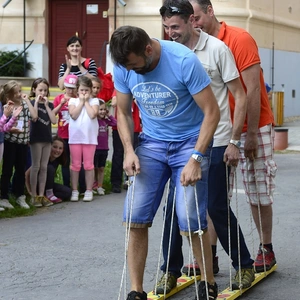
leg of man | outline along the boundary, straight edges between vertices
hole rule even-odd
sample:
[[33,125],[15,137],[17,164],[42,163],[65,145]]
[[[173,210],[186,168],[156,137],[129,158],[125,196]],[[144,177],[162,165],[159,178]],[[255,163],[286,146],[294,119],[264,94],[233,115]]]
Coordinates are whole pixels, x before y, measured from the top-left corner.
[[130,228],[130,237],[128,247],[128,263],[131,281],[131,290],[143,293],[143,279],[146,260],[147,255],[148,251],[148,228]]
[[[241,143],[240,163],[242,174],[244,187],[247,198],[251,205],[253,216],[260,238],[260,247],[254,265],[256,272],[263,272],[265,267],[268,271],[275,265],[276,261],[272,243],[272,225],[273,215],[272,211],[273,195],[275,188],[275,179],[277,168],[276,164],[273,158],[274,132],[272,125],[270,124],[258,129],[258,151],[257,156],[253,162],[245,158],[243,148],[246,138],[246,133],[243,133],[241,137]],[[260,227],[260,223],[258,209],[258,205],[260,205],[261,219],[262,228]],[[262,254],[263,251],[265,255]]]
[[[168,143],[155,140],[144,135],[141,141],[141,145],[137,150],[137,154],[139,158],[141,167],[141,171],[134,179],[135,184],[129,186],[124,206],[123,223],[127,224],[130,220],[130,228],[128,252],[128,266],[130,271],[131,287],[132,292],[138,292],[144,294],[143,289],[143,278],[148,246],[148,228],[151,224],[159,206],[163,195],[165,185],[171,174],[171,169],[168,167],[166,158]],[[143,146],[143,141],[145,141],[146,146]]]

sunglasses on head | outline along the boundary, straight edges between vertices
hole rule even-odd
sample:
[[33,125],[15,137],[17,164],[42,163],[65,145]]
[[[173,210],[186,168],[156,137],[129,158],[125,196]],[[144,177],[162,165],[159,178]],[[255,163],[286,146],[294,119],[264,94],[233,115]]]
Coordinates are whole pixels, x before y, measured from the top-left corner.
[[164,15],[167,10],[170,14],[188,14],[188,12],[184,10],[182,10],[174,6],[167,6],[169,7],[162,6],[160,9],[160,14],[163,15]]

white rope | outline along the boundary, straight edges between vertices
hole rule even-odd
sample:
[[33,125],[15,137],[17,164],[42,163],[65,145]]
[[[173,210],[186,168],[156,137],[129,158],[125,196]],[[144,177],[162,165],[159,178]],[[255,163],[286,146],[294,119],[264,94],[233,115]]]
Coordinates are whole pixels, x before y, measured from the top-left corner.
[[[154,294],[157,294],[157,289],[158,280],[160,269],[160,265],[162,253],[163,243],[163,239],[165,227],[166,214],[168,209],[168,200],[170,189],[170,179],[167,184],[166,194],[164,211],[163,218],[163,222],[161,238],[159,255],[155,283]],[[168,247],[168,252],[166,266],[166,272],[164,273],[168,274],[169,267],[170,253],[172,238],[173,225],[175,206],[176,191],[176,187],[175,186],[174,190],[172,206],[171,226],[170,227],[170,237]],[[166,274],[165,278],[164,293],[164,297],[166,296],[166,292],[167,276]]]
[[239,282],[239,287],[241,292],[242,288],[242,285],[241,280],[242,282],[241,273],[241,264],[240,247],[240,243],[239,226],[240,228],[239,221],[239,207],[238,203],[237,188],[237,177],[235,173],[234,180],[234,184],[236,188],[236,210],[237,228],[237,234],[238,258]]
[[[229,278],[230,283],[229,284],[231,290],[232,286],[232,270],[231,266],[232,262],[231,255],[232,257],[231,242],[231,233],[230,226],[231,222],[230,215],[230,204],[229,189],[230,191],[229,184],[229,179],[228,168],[226,165],[226,176],[227,194],[227,206],[228,224],[228,243],[229,251],[228,255],[229,269]],[[236,175],[236,172],[232,172],[233,179]]]
[[[133,181],[128,180],[128,183],[129,187],[132,183],[131,194],[130,196],[129,193],[129,189],[127,198],[128,196],[126,211],[126,215],[125,236],[125,245],[124,258],[124,262],[122,274],[120,287],[119,291],[118,300],[120,300],[123,287],[124,285],[124,299],[126,298],[127,274],[126,269],[127,271],[127,261],[128,247],[130,235],[131,218],[132,218],[133,203],[135,187],[135,183],[136,175],[133,176]],[[129,201],[130,203],[130,209],[129,206]]]
[[266,269],[265,256],[264,245],[263,232],[261,214],[261,202],[259,194],[259,188],[257,178],[256,164],[256,160],[254,160],[253,163],[253,165],[255,177],[256,191],[258,203],[258,215],[260,231],[260,241],[262,245],[261,250],[263,255],[264,269],[265,277],[266,275]]

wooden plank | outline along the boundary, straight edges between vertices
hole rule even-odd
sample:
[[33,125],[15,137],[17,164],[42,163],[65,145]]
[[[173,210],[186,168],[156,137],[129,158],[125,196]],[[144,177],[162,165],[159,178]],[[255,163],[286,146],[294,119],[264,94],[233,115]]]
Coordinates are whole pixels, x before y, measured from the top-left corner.
[[[233,290],[233,291],[228,288],[219,293],[218,296],[217,300],[231,300],[235,299],[239,297],[248,290],[250,289],[255,285],[277,269],[277,265],[274,265],[271,270],[270,270],[265,273],[264,272],[255,274],[255,279],[250,287],[245,289],[239,290]],[[155,295],[152,291],[147,294],[147,300],[158,300],[156,299],[162,300],[166,299],[177,293],[187,287],[193,284],[194,284],[194,277],[192,276],[188,276],[184,275],[177,279],[177,284],[176,288],[172,289],[170,293],[165,296],[163,294],[159,294]],[[196,277],[197,281],[201,279],[200,275]]]

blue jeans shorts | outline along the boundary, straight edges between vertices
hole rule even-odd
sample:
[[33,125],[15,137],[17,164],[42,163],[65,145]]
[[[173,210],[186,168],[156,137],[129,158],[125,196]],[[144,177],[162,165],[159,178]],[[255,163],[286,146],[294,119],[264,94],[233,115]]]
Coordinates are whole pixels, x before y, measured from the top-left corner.
[[[199,225],[195,199],[197,194],[197,198],[200,220],[202,230],[207,229],[207,223],[206,216],[208,196],[208,172],[210,163],[211,145],[209,146],[201,163],[202,175],[202,179],[198,181],[194,187],[192,186],[183,187],[180,182],[180,176],[183,169],[190,158],[198,137],[194,137],[184,141],[176,142],[167,142],[154,139],[141,133],[139,145],[135,151],[140,160],[141,171],[135,178],[131,177],[130,181],[135,183],[130,185],[126,196],[123,215],[123,220],[124,224],[130,222],[130,227],[135,228],[142,228],[151,227],[155,215],[159,207],[164,191],[165,185],[171,176],[175,180],[176,186],[176,191],[175,204],[181,234],[187,235],[190,227],[191,232],[195,232],[199,230]],[[188,218],[190,225],[188,227]]]

